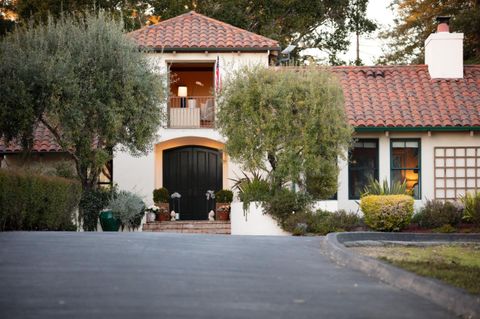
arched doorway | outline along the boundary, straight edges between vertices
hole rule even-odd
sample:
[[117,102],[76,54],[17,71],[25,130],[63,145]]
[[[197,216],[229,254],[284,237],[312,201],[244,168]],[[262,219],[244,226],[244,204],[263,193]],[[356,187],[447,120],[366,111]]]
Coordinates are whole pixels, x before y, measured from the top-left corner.
[[222,152],[216,149],[199,146],[183,146],[178,148],[168,149],[163,151],[163,186],[167,188],[171,194],[176,192],[182,195],[175,208],[180,215],[180,219],[185,220],[206,220],[208,217],[208,211],[213,208],[213,201],[207,202],[206,194],[208,190],[219,191],[222,187]]

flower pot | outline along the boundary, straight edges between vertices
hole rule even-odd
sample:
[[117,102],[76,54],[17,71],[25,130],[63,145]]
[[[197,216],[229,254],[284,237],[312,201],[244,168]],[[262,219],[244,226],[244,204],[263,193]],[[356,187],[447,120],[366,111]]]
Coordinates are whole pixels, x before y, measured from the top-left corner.
[[156,206],[160,208],[159,209],[156,215],[156,220],[159,221],[166,221],[170,220],[169,203],[164,203],[158,202],[160,203],[155,203]]
[[230,204],[228,203],[216,203],[216,220],[226,221],[229,220],[230,206]]
[[121,225],[120,220],[114,217],[112,211],[110,210],[106,210],[101,212],[99,216],[100,220],[100,223],[103,231],[118,231]]
[[154,222],[156,218],[156,214],[153,212],[149,212],[147,215],[147,223],[149,223]]

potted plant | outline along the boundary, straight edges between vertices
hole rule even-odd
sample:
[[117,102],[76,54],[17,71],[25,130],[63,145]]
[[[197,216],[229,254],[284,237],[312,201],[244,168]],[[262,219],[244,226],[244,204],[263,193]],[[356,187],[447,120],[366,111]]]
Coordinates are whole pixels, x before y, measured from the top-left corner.
[[233,194],[232,191],[228,190],[220,190],[215,194],[216,204],[216,219],[219,220],[227,220],[229,219],[230,207],[230,202],[231,204],[233,198]]
[[157,213],[156,220],[161,221],[167,221],[170,219],[169,206],[169,198],[170,200],[169,192],[167,189],[162,187],[163,188],[155,189],[153,192],[153,200],[155,204],[159,209]]
[[131,230],[133,230],[139,227],[145,211],[145,205],[142,199],[137,195],[133,193],[126,191],[120,191],[117,196],[113,198],[109,203],[109,207],[114,217],[120,220],[122,228],[126,227]]
[[146,215],[146,219],[147,223],[150,223],[155,221],[158,213],[159,211],[159,207],[155,205],[151,205],[153,206],[149,206],[145,211]]
[[112,231],[114,232],[118,231],[121,225],[121,221],[113,215],[113,211],[109,209],[105,209],[100,212],[99,217],[101,227],[104,232],[108,231]]

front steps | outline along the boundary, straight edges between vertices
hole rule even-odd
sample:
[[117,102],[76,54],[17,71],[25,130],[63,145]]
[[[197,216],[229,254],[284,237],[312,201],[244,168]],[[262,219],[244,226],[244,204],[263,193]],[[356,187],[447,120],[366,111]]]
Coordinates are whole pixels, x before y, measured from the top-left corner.
[[231,234],[231,226],[230,221],[167,221],[159,222],[158,221],[151,223],[147,223],[143,225],[143,231],[148,232],[159,232],[182,233],[190,233],[213,234]]

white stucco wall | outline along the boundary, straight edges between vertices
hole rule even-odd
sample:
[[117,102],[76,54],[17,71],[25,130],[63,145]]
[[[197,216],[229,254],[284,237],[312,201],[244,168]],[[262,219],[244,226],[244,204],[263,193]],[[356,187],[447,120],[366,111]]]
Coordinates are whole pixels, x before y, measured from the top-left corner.
[[283,230],[270,215],[264,214],[263,209],[260,203],[250,203],[248,211],[243,211],[243,202],[234,202],[231,206],[231,211],[230,215],[231,223],[231,235],[259,235],[282,236],[289,236],[291,234]]
[[[388,137],[384,132],[375,134],[357,134],[356,138],[379,138],[379,177],[380,181],[387,179],[390,183],[390,139],[407,138],[416,138],[421,140],[421,200],[416,200],[415,205],[416,209],[420,208],[423,202],[429,199],[434,199],[434,147],[441,147],[472,146],[480,146],[480,134],[473,135],[469,132],[431,132],[430,137],[428,132],[409,133],[397,132],[389,132]],[[349,200],[348,195],[348,164],[344,161],[340,161],[340,167],[338,197],[338,208],[353,211],[358,211],[357,200]]]
[[[197,138],[204,139],[200,145],[209,145],[213,142],[224,143],[225,139],[216,130],[207,128],[193,129],[180,129],[160,128],[151,152],[147,156],[135,157],[126,152],[119,150],[115,152],[113,163],[113,180],[121,190],[128,190],[139,194],[148,205],[152,204],[152,191],[157,187],[161,187],[162,181],[162,173],[158,165],[162,155],[155,151],[155,146],[172,141],[173,146],[176,140],[184,138]],[[230,53],[152,53],[147,55],[153,68],[159,75],[166,74],[168,62],[215,62],[218,55],[220,62],[220,72],[222,83],[226,82],[229,75],[240,68],[246,66],[260,66],[267,67],[269,62],[269,53],[265,51],[253,53],[238,52]],[[231,188],[233,182],[229,179],[241,176],[239,166],[228,159],[225,154],[224,159],[225,163],[223,180],[224,188]]]

